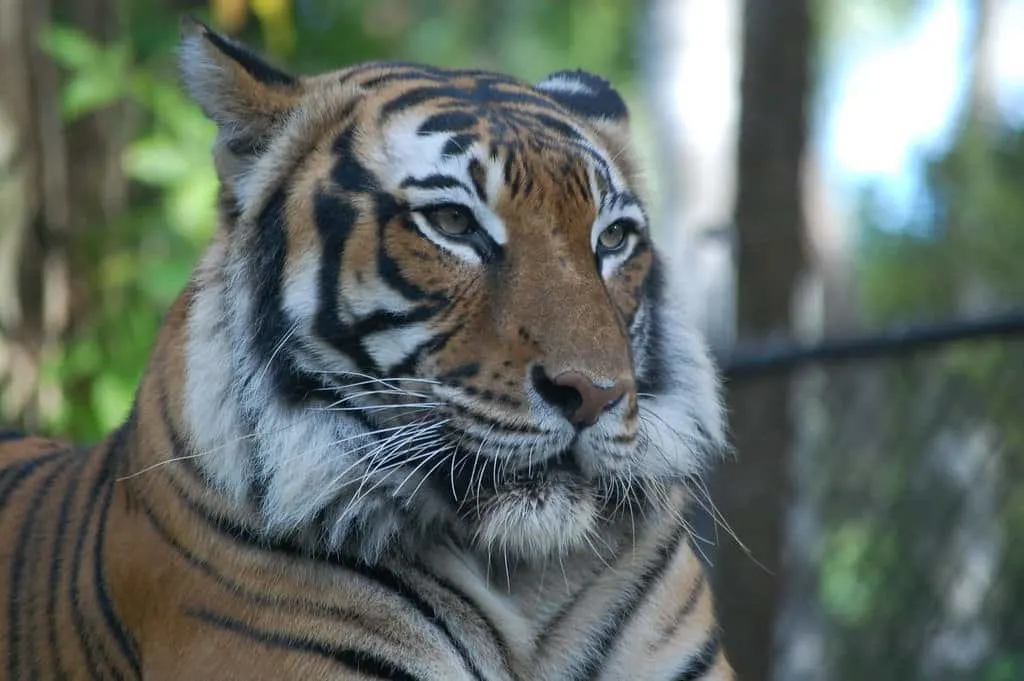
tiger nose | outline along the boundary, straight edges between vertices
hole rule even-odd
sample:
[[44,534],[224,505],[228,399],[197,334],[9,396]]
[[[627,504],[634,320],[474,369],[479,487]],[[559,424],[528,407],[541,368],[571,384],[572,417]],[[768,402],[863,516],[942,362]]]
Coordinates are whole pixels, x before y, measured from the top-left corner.
[[632,379],[621,379],[609,387],[602,387],[594,383],[589,377],[578,371],[566,371],[551,379],[541,367],[534,367],[534,382],[538,392],[546,402],[560,409],[569,421],[579,427],[593,426],[602,414],[613,406],[625,395],[633,390],[634,383]]

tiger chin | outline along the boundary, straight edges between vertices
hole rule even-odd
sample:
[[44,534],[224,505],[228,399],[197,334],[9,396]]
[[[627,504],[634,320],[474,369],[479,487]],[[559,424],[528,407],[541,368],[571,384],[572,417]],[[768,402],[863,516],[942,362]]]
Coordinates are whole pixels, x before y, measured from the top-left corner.
[[682,520],[690,485],[725,445],[717,379],[705,347],[685,324],[667,267],[655,249],[633,159],[626,103],[607,81],[584,71],[561,71],[531,85],[500,73],[374,61],[315,76],[294,76],[196,21],[183,20],[180,58],[183,84],[219,130],[212,155],[220,183],[220,228],[164,321],[129,418],[99,446],[84,451],[39,438],[9,436],[0,449],[0,629],[0,679],[125,679],[732,679],[720,645],[710,590]]

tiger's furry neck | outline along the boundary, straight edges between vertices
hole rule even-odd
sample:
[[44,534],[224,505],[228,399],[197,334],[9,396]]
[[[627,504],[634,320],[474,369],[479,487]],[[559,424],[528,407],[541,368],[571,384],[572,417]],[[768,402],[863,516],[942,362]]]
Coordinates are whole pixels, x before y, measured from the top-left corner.
[[[255,529],[269,540],[285,540],[299,544],[312,553],[349,551],[371,563],[402,539],[411,539],[444,522],[441,502],[433,503],[428,490],[420,490],[414,514],[410,512],[412,484],[404,493],[385,475],[375,476],[343,453],[371,443],[376,431],[356,415],[318,409],[316,404],[292,403],[278,391],[271,365],[281,357],[264,358],[257,349],[254,331],[259,322],[249,278],[254,275],[234,255],[223,232],[213,243],[196,269],[189,296],[184,348],[185,380],[181,408],[190,443],[198,464],[213,488],[226,496]],[[338,490],[349,487],[351,494],[339,497]]]

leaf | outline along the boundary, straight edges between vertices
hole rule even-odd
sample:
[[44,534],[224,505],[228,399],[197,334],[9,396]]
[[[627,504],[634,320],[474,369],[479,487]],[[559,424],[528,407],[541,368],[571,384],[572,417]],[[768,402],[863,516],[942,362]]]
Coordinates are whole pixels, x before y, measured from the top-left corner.
[[84,33],[76,29],[58,24],[52,24],[41,32],[40,39],[40,45],[44,52],[64,67],[73,70],[81,69],[99,60],[102,51],[98,43]]
[[126,380],[110,372],[97,375],[92,385],[91,398],[98,422],[103,432],[108,432],[114,429],[122,422],[129,412],[136,389],[135,382]]
[[155,186],[168,186],[186,179],[193,170],[186,155],[186,146],[166,137],[154,136],[138,140],[129,146],[124,154],[123,165],[125,171],[132,179]]
[[126,97],[129,93],[130,56],[127,47],[123,45],[114,45],[97,53],[93,59],[77,68],[62,93],[61,106],[62,114],[66,120],[73,120],[110,104],[119,99]]
[[193,181],[175,189],[168,198],[168,207],[171,226],[178,234],[184,237],[197,247],[206,242],[212,233],[215,220],[216,199],[218,187],[214,173],[204,174],[200,173]]
[[70,81],[64,89],[62,94],[61,109],[62,117],[67,121],[72,121],[104,107],[120,99],[123,94],[123,90],[117,81],[106,77],[98,77],[92,74],[82,74]]
[[181,257],[155,262],[147,269],[140,282],[141,287],[145,294],[153,300],[157,306],[166,306],[175,299],[187,282],[193,266],[193,260],[191,256],[185,258]]

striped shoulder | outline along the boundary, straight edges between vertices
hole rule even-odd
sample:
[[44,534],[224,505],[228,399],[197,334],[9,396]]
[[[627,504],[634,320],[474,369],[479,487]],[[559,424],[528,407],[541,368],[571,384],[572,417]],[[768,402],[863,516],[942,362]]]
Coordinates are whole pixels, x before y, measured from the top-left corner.
[[0,470],[22,461],[32,460],[46,454],[70,449],[69,444],[56,440],[28,434],[12,429],[0,430]]

